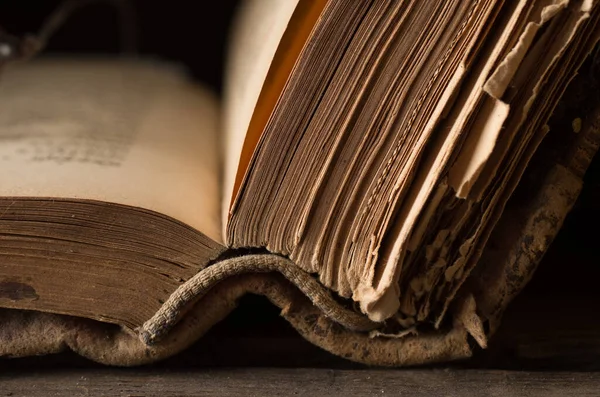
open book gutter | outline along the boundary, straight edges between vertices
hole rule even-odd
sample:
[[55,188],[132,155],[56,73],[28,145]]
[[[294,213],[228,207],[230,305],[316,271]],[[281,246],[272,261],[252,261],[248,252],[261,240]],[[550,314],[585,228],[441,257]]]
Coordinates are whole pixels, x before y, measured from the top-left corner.
[[[282,310],[282,314],[307,340],[348,359],[376,365],[410,365],[469,357],[472,339],[485,348],[507,305],[529,279],[578,196],[584,174],[598,148],[600,104],[592,94],[600,78],[594,48],[600,36],[600,7],[597,1],[451,1],[435,2],[304,0],[268,4],[257,0],[244,3],[234,30],[225,93],[221,101],[171,64],[137,59],[34,59],[19,63],[39,51],[72,2],[49,19],[39,36],[21,41],[9,35],[0,36],[0,58],[3,68],[0,85],[0,302],[0,353],[15,356],[55,352],[65,347],[106,364],[133,365],[162,359],[186,348],[235,307],[237,299],[247,293],[263,294]],[[564,118],[573,118],[572,130],[565,131]]]

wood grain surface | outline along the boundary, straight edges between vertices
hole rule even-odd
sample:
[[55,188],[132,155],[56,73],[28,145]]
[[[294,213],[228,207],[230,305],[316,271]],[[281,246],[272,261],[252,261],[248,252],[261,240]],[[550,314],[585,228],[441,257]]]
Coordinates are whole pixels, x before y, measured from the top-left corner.
[[490,370],[366,370],[280,369],[239,369],[163,371],[155,370],[122,370],[105,368],[92,370],[46,371],[26,376],[8,373],[1,375],[0,396],[56,396],[60,395],[81,396],[195,396],[286,396],[384,396],[388,395],[433,396],[562,396],[569,395],[586,396],[599,395],[600,373],[564,372],[522,372]]

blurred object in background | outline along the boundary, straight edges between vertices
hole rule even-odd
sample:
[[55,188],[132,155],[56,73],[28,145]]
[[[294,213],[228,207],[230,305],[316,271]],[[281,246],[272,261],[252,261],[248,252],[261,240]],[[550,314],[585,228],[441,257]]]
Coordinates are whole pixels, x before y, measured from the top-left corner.
[[[43,52],[45,54],[118,54],[127,43],[123,43],[120,16],[132,11],[134,15],[132,25],[137,25],[137,29],[127,26],[125,32],[131,31],[137,38],[138,52],[142,55],[157,56],[163,59],[184,63],[190,70],[194,77],[216,90],[220,90],[222,81],[222,73],[228,33],[228,27],[239,0],[224,0],[209,3],[203,12],[198,12],[199,4],[195,2],[183,1],[158,1],[128,0],[129,7],[122,7],[127,12],[120,14],[114,3],[125,0],[97,0],[88,2],[83,0],[86,4],[76,9],[60,29],[53,34]],[[21,37],[27,34],[37,34],[44,22],[63,2],[58,0],[39,1],[27,0],[2,0],[0,4],[0,26],[9,33]]]

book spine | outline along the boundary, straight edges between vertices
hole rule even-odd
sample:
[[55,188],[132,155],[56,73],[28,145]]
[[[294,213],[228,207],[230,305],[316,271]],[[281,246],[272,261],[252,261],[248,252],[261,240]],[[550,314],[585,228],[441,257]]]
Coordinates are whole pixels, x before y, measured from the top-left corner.
[[[571,124],[570,143],[564,155],[552,165],[545,164],[549,169],[541,186],[526,205],[520,208],[516,205],[503,218],[481,260],[481,265],[468,284],[473,288],[477,303],[478,313],[489,322],[489,333],[493,334],[497,328],[504,310],[530,280],[543,257],[561,228],[566,217],[575,203],[583,187],[583,178],[600,146],[600,99],[587,97],[585,106],[581,105],[582,99],[572,96],[573,100],[567,105],[571,110],[566,114],[576,114],[586,107],[590,110],[580,117],[566,117]],[[595,93],[595,89],[585,91]]]

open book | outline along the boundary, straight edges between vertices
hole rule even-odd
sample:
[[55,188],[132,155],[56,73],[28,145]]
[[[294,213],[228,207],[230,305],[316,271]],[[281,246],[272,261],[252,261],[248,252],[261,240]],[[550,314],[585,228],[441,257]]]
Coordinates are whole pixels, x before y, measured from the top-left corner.
[[[551,170],[522,202],[534,202],[516,223],[506,222],[504,209],[546,134],[551,113],[600,36],[598,2],[589,0],[491,1],[434,1],[255,0],[244,2],[231,42],[225,94],[222,100],[189,81],[177,66],[146,60],[41,59],[4,69],[0,85],[0,305],[6,309],[0,328],[23,333],[20,339],[0,333],[3,354],[20,355],[54,351],[65,346],[105,363],[134,364],[158,359],[183,349],[229,312],[238,297],[247,292],[263,293],[283,309],[283,315],[308,339],[346,358],[369,363],[395,365],[461,358],[470,355],[469,336],[484,347],[506,304],[526,282],[576,198],[581,182],[579,173],[550,162],[542,168]],[[585,143],[588,157],[598,148],[588,139],[598,126],[580,119],[576,132],[588,138],[569,145],[578,160]],[[500,243],[490,245],[490,235],[502,235],[503,230],[511,230]],[[104,332],[100,322],[119,326]],[[584,161],[575,168],[585,173]]]

